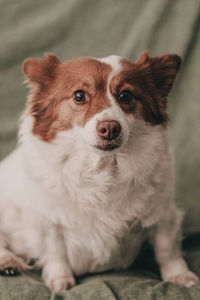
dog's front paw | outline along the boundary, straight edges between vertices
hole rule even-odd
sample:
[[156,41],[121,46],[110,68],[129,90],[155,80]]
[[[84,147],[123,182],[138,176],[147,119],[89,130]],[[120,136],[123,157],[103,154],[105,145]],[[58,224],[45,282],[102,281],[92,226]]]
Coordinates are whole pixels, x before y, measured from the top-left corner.
[[60,276],[62,277],[57,277],[53,279],[49,280],[51,281],[47,283],[47,285],[50,289],[51,290],[57,293],[58,293],[67,289],[69,289],[73,287],[76,283],[75,284],[75,280],[73,276]]
[[187,271],[185,272],[172,277],[170,277],[167,281],[179,286],[183,286],[189,288],[193,286],[199,282],[199,278],[192,272],[191,271]]
[[54,259],[55,260],[48,261],[44,266],[42,270],[42,277],[46,285],[50,290],[55,292],[58,293],[67,289],[69,289],[75,285],[75,280],[73,276],[73,273],[71,269],[66,260],[62,260]]
[[19,275],[21,271],[27,268],[29,268],[28,267],[23,260],[19,257],[18,257],[11,253],[6,253],[1,255],[0,256],[0,274],[3,275],[11,275],[9,276]]

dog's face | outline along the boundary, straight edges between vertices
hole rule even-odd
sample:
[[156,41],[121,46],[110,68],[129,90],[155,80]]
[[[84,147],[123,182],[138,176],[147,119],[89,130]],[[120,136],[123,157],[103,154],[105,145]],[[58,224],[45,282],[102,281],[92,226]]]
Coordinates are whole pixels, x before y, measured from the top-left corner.
[[151,58],[145,51],[136,63],[131,62],[116,56],[111,56],[102,59],[86,58],[80,58],[69,61],[65,63],[61,63],[55,55],[47,55],[45,59],[27,59],[24,63],[24,72],[31,87],[30,108],[30,112],[34,120],[32,132],[46,142],[50,142],[55,139],[58,133],[73,130],[74,139],[80,140],[87,145],[102,152],[112,152],[127,144],[131,137],[136,124],[145,124],[148,126],[154,126],[158,124],[165,124],[168,120],[168,116],[166,108],[167,104],[167,96],[171,88],[180,64],[180,57],[176,55],[166,55],[159,57]]

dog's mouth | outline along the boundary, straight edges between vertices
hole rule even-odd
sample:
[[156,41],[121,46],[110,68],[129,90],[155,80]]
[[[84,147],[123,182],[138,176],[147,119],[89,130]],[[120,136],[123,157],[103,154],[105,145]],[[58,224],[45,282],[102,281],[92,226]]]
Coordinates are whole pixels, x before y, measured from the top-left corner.
[[103,151],[112,151],[120,147],[122,143],[120,142],[118,143],[110,143],[100,144],[96,145],[96,148]]

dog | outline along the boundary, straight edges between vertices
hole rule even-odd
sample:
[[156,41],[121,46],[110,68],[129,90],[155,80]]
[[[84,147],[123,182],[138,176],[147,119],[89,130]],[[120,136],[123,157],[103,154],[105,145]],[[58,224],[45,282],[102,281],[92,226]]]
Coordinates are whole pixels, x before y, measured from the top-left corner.
[[174,54],[152,57],[145,51],[135,63],[114,55],[99,59],[87,57],[77,58],[63,63],[53,54],[46,54],[44,59],[25,59],[23,69],[30,91],[26,107],[20,121],[18,143],[16,149],[0,163],[0,270],[10,276],[32,267],[29,264],[32,258],[35,262],[34,267],[42,269],[42,278],[51,291],[60,292],[75,285],[75,277],[81,274],[128,268],[137,256],[144,241],[148,240],[154,249],[156,260],[160,267],[162,279],[180,286],[190,287],[198,282],[198,277],[190,271],[182,256],[180,246],[180,233],[182,214],[176,207],[173,200],[174,190],[174,170],[173,157],[170,141],[169,116],[167,110],[167,98],[181,63],[180,57]]

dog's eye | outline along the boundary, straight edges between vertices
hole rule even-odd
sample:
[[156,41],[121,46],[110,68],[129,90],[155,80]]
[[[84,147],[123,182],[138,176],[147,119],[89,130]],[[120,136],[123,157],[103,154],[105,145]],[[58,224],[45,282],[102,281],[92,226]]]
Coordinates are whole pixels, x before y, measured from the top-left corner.
[[121,103],[130,104],[132,99],[134,98],[133,94],[128,90],[123,90],[125,91],[122,91],[118,97],[119,102]]
[[74,97],[75,102],[80,103],[84,103],[86,100],[86,95],[84,91],[82,90],[77,90],[76,92],[75,90]]

